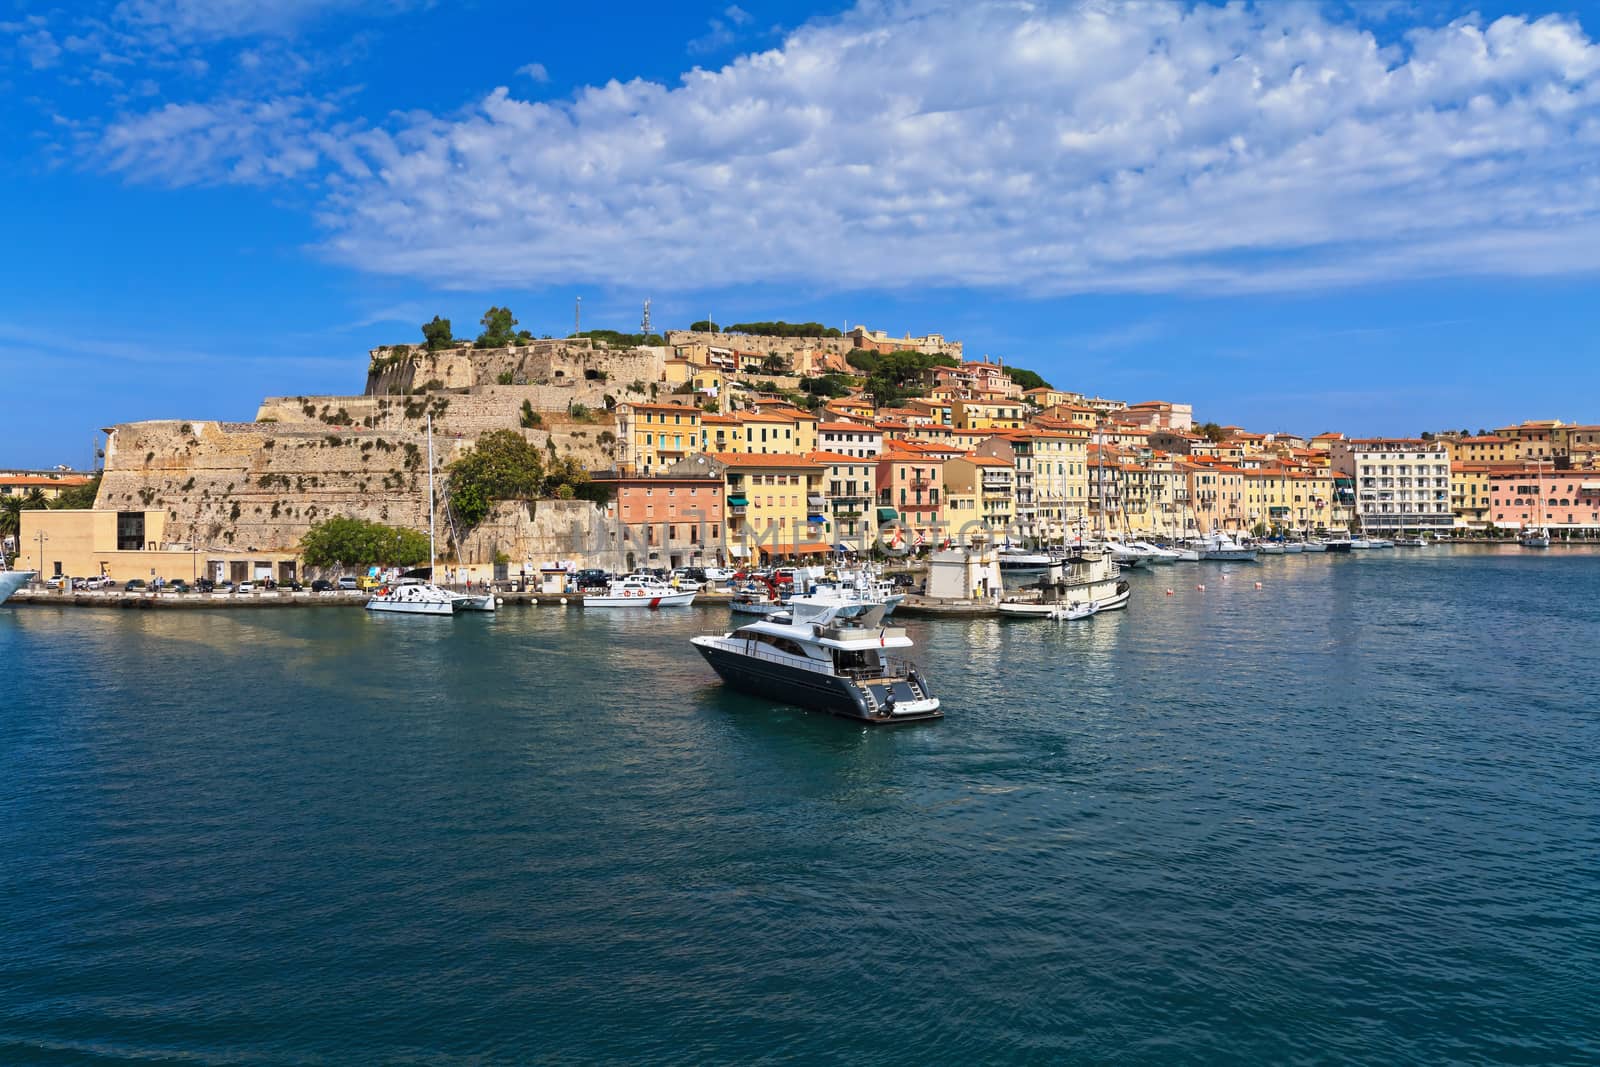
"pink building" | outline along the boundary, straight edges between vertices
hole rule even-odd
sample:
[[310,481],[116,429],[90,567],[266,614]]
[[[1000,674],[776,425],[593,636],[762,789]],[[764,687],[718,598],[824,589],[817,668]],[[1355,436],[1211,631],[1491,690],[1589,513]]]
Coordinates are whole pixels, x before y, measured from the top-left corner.
[[724,514],[723,480],[720,476],[708,477],[609,477],[597,476],[616,493],[607,514],[625,529],[627,548],[634,557],[631,565],[671,567],[716,564],[723,534]]
[[1495,526],[1510,528],[1545,525],[1558,537],[1568,532],[1575,536],[1591,539],[1600,534],[1600,470],[1554,470],[1528,465],[1489,473],[1490,504],[1489,519]]

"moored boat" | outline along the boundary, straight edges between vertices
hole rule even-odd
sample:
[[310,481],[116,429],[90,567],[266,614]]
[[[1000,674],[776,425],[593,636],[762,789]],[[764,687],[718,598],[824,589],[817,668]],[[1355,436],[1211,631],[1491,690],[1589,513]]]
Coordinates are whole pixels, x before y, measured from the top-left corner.
[[1254,561],[1257,557],[1257,551],[1254,547],[1246,545],[1224,533],[1215,532],[1207,536],[1193,539],[1188,543],[1196,549],[1202,561],[1236,561],[1241,562]]
[[1119,567],[1109,556],[1092,552],[1084,552],[1062,561],[1058,572],[1001,600],[997,607],[1002,615],[1018,617],[1057,618],[1079,609],[1093,609],[1071,618],[1085,617],[1101,611],[1125,608],[1131,596],[1129,583],[1120,577]]
[[691,590],[678,590],[665,583],[647,575],[630,575],[610,582],[605,593],[587,595],[581,600],[584,608],[648,608],[691,606],[696,594]]
[[790,611],[748,623],[726,634],[694,637],[690,641],[727,685],[752,694],[875,724],[893,724],[936,719],[944,715],[938,699],[930,695],[925,681],[915,664],[890,656],[889,651],[914,647],[904,630],[884,625],[885,606],[828,594],[793,597]]
[[0,603],[4,603],[15,591],[25,585],[35,577],[36,572],[11,570],[6,565],[3,555],[0,555]]
[[456,594],[428,582],[409,579],[400,579],[394,584],[382,587],[367,601],[365,606],[368,611],[387,613],[444,616],[454,615],[456,611]]

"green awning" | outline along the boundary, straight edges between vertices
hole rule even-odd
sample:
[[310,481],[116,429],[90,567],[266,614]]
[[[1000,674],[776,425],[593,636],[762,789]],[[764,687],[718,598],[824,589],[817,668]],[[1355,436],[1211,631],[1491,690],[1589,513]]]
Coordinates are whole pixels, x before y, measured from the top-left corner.
[[886,507],[881,507],[877,509],[878,522],[892,522],[898,520],[898,514],[894,508]]
[[727,504],[731,506],[747,506],[747,498],[743,495],[732,495],[727,498]]

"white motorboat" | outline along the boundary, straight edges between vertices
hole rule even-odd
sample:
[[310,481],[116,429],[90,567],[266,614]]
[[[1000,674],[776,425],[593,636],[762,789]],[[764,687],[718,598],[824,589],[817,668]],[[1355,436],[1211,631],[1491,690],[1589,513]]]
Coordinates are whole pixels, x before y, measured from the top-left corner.
[[831,594],[873,603],[884,603],[886,616],[892,615],[896,607],[905,600],[905,594],[899,591],[894,584],[867,567],[857,570],[842,570],[832,579],[824,578],[811,582],[805,591],[807,595]]
[[751,580],[746,582],[734,592],[729,604],[731,611],[737,614],[765,616],[784,610],[788,605],[779,595],[776,583]]
[[997,607],[1003,615],[1018,617],[1055,618],[1061,612],[1073,609],[1092,608],[1093,612],[1125,608],[1132,594],[1129,583],[1120,577],[1119,566],[1107,555],[1090,551],[1073,556],[1062,561],[1058,572],[1001,600]]
[[1287,555],[1287,547],[1281,542],[1264,541],[1266,542],[1257,542],[1254,546],[1258,553],[1262,555]]
[[1075,621],[1091,617],[1100,610],[1097,605],[1091,603],[1087,604],[1057,604],[1048,617],[1056,621]]
[[1315,539],[1311,539],[1300,543],[1300,547],[1303,552],[1310,553],[1325,553],[1329,550],[1327,542]]
[[35,577],[37,572],[11,570],[6,565],[3,555],[0,555],[0,603],[4,603],[16,590],[27,584]]
[[1425,547],[1427,543],[1422,537],[1399,537],[1394,540],[1393,544],[1397,547]]
[[1204,537],[1192,539],[1187,543],[1196,549],[1201,560],[1210,561],[1237,561],[1241,562],[1254,561],[1257,556],[1257,550],[1221,532],[1215,532]]
[[1304,543],[1296,541],[1286,541],[1281,543],[1286,554],[1301,554],[1304,550]]
[[1098,547],[1122,568],[1133,568],[1147,565],[1149,561],[1145,553],[1129,545],[1116,541],[1105,541]]
[[812,708],[874,724],[893,724],[935,719],[943,716],[939,700],[931,695],[916,665],[890,656],[889,650],[910,649],[914,644],[903,629],[884,625],[885,605],[829,594],[793,597],[790,611],[746,624],[727,634],[695,637],[690,641],[728,686],[779,702]]
[[1053,557],[1047,553],[1030,552],[1014,547],[1002,547],[996,553],[1000,569],[1003,575],[1008,574],[1013,575],[1040,574],[1048,570],[1054,561]]
[[1147,562],[1157,565],[1168,565],[1177,563],[1183,558],[1180,552],[1143,540],[1131,543],[1132,547],[1143,554]]
[[632,575],[609,582],[606,593],[586,595],[581,602],[585,608],[645,608],[678,607],[692,605],[696,595],[694,590],[678,590],[653,577],[644,575]]

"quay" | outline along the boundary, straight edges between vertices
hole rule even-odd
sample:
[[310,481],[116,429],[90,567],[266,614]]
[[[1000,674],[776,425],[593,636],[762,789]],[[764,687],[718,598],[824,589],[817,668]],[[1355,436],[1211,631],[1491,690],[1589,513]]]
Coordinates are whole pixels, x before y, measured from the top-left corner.
[[[280,590],[249,593],[203,593],[96,591],[70,591],[22,589],[13,594],[5,603],[38,606],[174,610],[250,609],[305,607],[321,608],[364,607],[370,593],[362,591],[295,592]],[[549,606],[582,606],[582,594],[556,594],[497,590],[495,594],[500,605]],[[702,592],[697,594],[696,603],[725,605],[733,598],[727,591]]]

